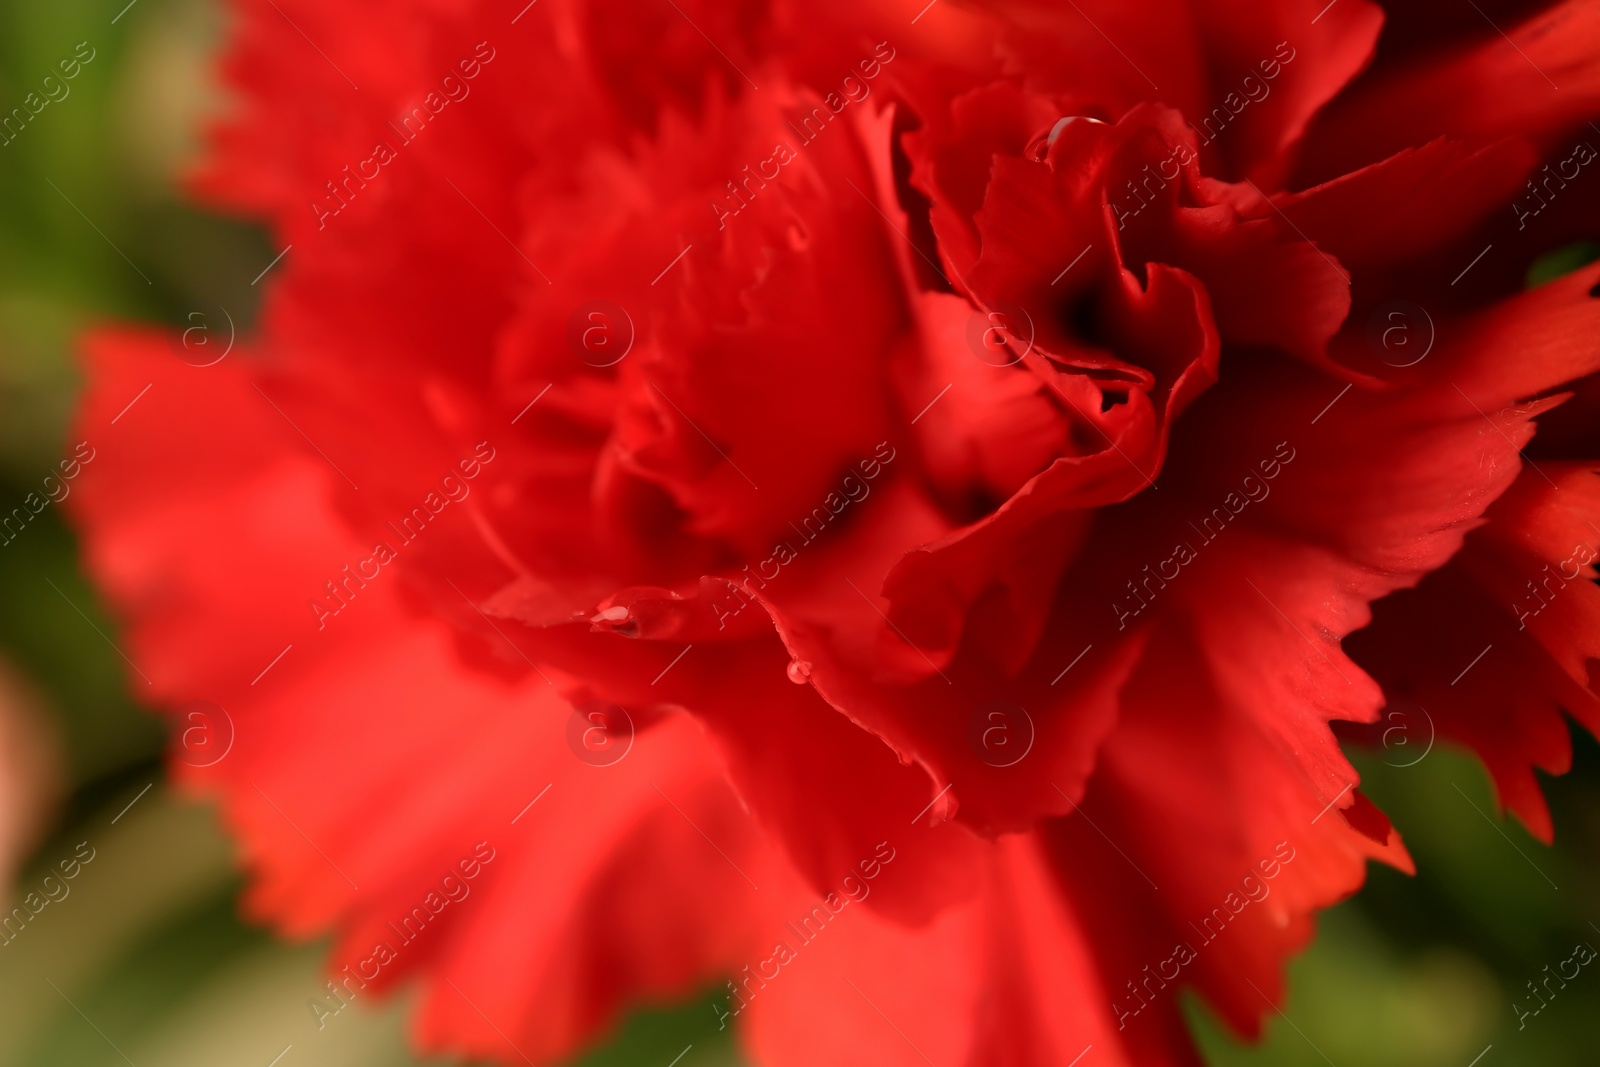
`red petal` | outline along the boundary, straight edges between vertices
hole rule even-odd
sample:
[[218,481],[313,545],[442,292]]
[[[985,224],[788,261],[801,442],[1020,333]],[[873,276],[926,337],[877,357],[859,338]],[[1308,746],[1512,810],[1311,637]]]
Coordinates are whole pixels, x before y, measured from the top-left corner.
[[1499,33],[1485,32],[1473,42],[1449,48],[1432,57],[1379,72],[1335,104],[1320,122],[1302,171],[1314,177],[1330,177],[1442,136],[1478,143],[1514,136],[1535,145],[1541,152],[1552,146],[1565,131],[1591,118],[1600,101],[1600,10],[1586,0],[1564,0]]

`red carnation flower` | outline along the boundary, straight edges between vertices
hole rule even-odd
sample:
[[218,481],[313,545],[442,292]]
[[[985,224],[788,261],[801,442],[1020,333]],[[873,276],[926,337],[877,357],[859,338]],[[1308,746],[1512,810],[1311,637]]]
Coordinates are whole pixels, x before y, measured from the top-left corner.
[[1600,8],[1579,2],[1384,9],[1366,1],[928,5],[479,0],[388,6],[240,0],[226,73],[240,96],[196,185],[211,202],[266,221],[281,246],[258,331],[217,360],[216,336],[111,329],[92,337],[80,433],[101,455],[73,497],[94,574],[125,617],[149,691],[188,718],[175,770],[219,795],[252,874],[248,907],[292,936],[338,931],[325,1010],[412,978],[422,985],[418,1044],[519,1062],[573,1055],[633,1005],[729,980],[719,1012],[760,1064],[1030,1064],[1197,1063],[1177,1005],[1189,987],[1246,1034],[1281,995],[1283,960],[1310,939],[1314,913],[1356,890],[1372,857],[1410,869],[1397,833],[1359,792],[1332,725],[1359,737],[1411,708],[1484,757],[1505,805],[1546,838],[1551,826],[1531,770],[1567,768],[1563,710],[1596,729],[1600,534],[1596,265],[1525,291],[1527,265],[1600,224],[1589,192],[1600,101]]

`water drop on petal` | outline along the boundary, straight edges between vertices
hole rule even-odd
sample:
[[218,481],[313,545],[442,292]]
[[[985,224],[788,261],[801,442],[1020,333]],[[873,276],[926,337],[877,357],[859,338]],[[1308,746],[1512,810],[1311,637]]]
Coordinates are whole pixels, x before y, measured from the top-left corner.
[[1048,135],[1047,143],[1054,144],[1062,132],[1070,125],[1076,122],[1083,122],[1093,125],[1109,125],[1103,120],[1089,116],[1070,116],[1059,119]]
[[1089,116],[1067,116],[1058,120],[1047,134],[1034,139],[1025,151],[1025,156],[1033,161],[1042,162],[1046,159],[1049,149],[1069,125],[1079,122],[1097,125],[1109,125],[1103,120]]
[[788,679],[793,683],[799,685],[804,685],[808,683],[811,675],[812,667],[810,663],[803,660],[796,659],[790,661],[786,669]]

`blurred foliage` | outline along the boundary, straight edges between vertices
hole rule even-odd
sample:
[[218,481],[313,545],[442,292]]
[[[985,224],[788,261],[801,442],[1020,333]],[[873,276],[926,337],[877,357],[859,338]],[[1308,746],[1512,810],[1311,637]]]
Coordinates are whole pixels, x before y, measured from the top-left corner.
[[[114,645],[118,633],[78,569],[74,539],[53,506],[0,551],[0,649],[47,694],[62,743],[68,801],[12,893],[17,899],[83,842],[96,850],[64,899],[49,906],[0,952],[0,993],[9,1025],[0,1028],[0,1065],[110,1067],[127,1062],[183,1067],[229,1063],[359,1067],[416,1064],[404,1041],[405,998],[340,1013],[319,1031],[305,1002],[318,993],[324,944],[288,945],[238,918],[239,875],[210,807],[175,800],[161,782],[162,727],[134,703],[140,683]],[[221,304],[247,325],[258,293],[249,283],[275,254],[259,231],[183,207],[176,192],[204,109],[218,104],[207,70],[223,25],[214,0],[100,0],[72,5],[9,5],[0,11],[0,110],[17,106],[82,41],[96,51],[63,100],[49,104],[0,157],[0,510],[19,502],[66,452],[77,373],[72,349],[81,330],[111,318],[173,323],[202,301]],[[1367,791],[1404,831],[1421,873],[1412,878],[1378,867],[1361,896],[1324,914],[1317,943],[1291,966],[1289,998],[1255,1047],[1234,1041],[1197,1002],[1189,1010],[1213,1067],[1342,1064],[1464,1067],[1488,1048],[1482,1067],[1592,1065],[1600,979],[1586,970],[1519,1031],[1512,1000],[1531,1004],[1525,985],[1583,941],[1600,943],[1600,747],[1579,736],[1574,773],[1548,782],[1559,844],[1548,850],[1514,824],[1497,820],[1484,773],[1472,759],[1440,749],[1406,769],[1359,756]],[[665,1066],[690,1045],[678,1067],[735,1065],[737,1058],[704,999],[676,1011],[640,1011],[582,1067]],[[1529,282],[1544,281],[1593,258],[1600,248],[1575,247],[1538,265]]]
[[1576,270],[1600,258],[1600,245],[1592,241],[1579,241],[1554,250],[1538,258],[1530,265],[1526,276],[1529,287],[1540,285]]
[[1213,1067],[1295,1067],[1353,1063],[1373,1067],[1464,1067],[1492,1044],[1480,1067],[1593,1065],[1600,1042],[1600,975],[1587,967],[1538,1014],[1520,1021],[1512,1003],[1539,1008],[1525,983],[1540,981],[1582,942],[1600,949],[1600,944],[1600,747],[1592,737],[1574,730],[1574,768],[1568,776],[1544,779],[1556,827],[1556,848],[1546,848],[1513,820],[1498,820],[1486,774],[1476,758],[1437,746],[1413,767],[1395,767],[1368,753],[1351,753],[1363,777],[1362,788],[1400,829],[1419,870],[1415,877],[1372,865],[1367,885],[1356,898],[1323,914],[1315,946],[1290,966],[1290,997],[1257,1048],[1238,1048],[1201,1008],[1191,1011]]

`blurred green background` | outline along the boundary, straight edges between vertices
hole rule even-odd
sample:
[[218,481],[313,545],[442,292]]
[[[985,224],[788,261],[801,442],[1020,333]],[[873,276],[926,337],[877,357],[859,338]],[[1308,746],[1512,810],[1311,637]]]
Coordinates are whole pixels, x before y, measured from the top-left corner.
[[[129,700],[114,627],[77,568],[75,540],[52,505],[0,552],[0,701],[27,711],[37,729],[0,739],[5,763],[27,766],[30,795],[50,800],[7,892],[9,910],[84,841],[96,851],[63,900],[49,906],[0,952],[0,1066],[267,1065],[283,1052],[282,1067],[407,1065],[403,1002],[359,1004],[318,1031],[305,1001],[319,993],[322,944],[284,945],[237,918],[238,878],[212,812],[171,796],[161,770],[164,729]],[[0,154],[0,512],[9,513],[70,450],[66,429],[78,384],[73,339],[87,324],[114,318],[174,324],[202,301],[223,305],[246,325],[259,292],[249,283],[276,254],[259,231],[182,207],[174,179],[193,155],[197,119],[219,101],[209,73],[223,20],[213,0],[100,0],[70,4],[7,4],[0,12],[0,108],[8,114],[83,41],[95,50],[64,99],[50,103]],[[1422,873],[1414,879],[1377,867],[1360,898],[1325,913],[1316,945],[1292,966],[1290,998],[1258,1047],[1238,1046],[1195,1004],[1190,1013],[1214,1067],[1348,1065],[1469,1067],[1594,1065],[1600,1044],[1600,975],[1586,969],[1520,1031],[1511,1002],[1531,1003],[1524,984],[1569,956],[1575,943],[1600,939],[1600,746],[1579,736],[1574,773],[1548,783],[1559,843],[1546,850],[1515,824],[1495,821],[1485,775],[1473,761],[1440,749],[1404,769],[1358,754],[1366,789],[1403,830]],[[679,1067],[737,1063],[705,1001],[677,1011],[638,1015],[584,1065],[667,1064],[689,1044]]]

